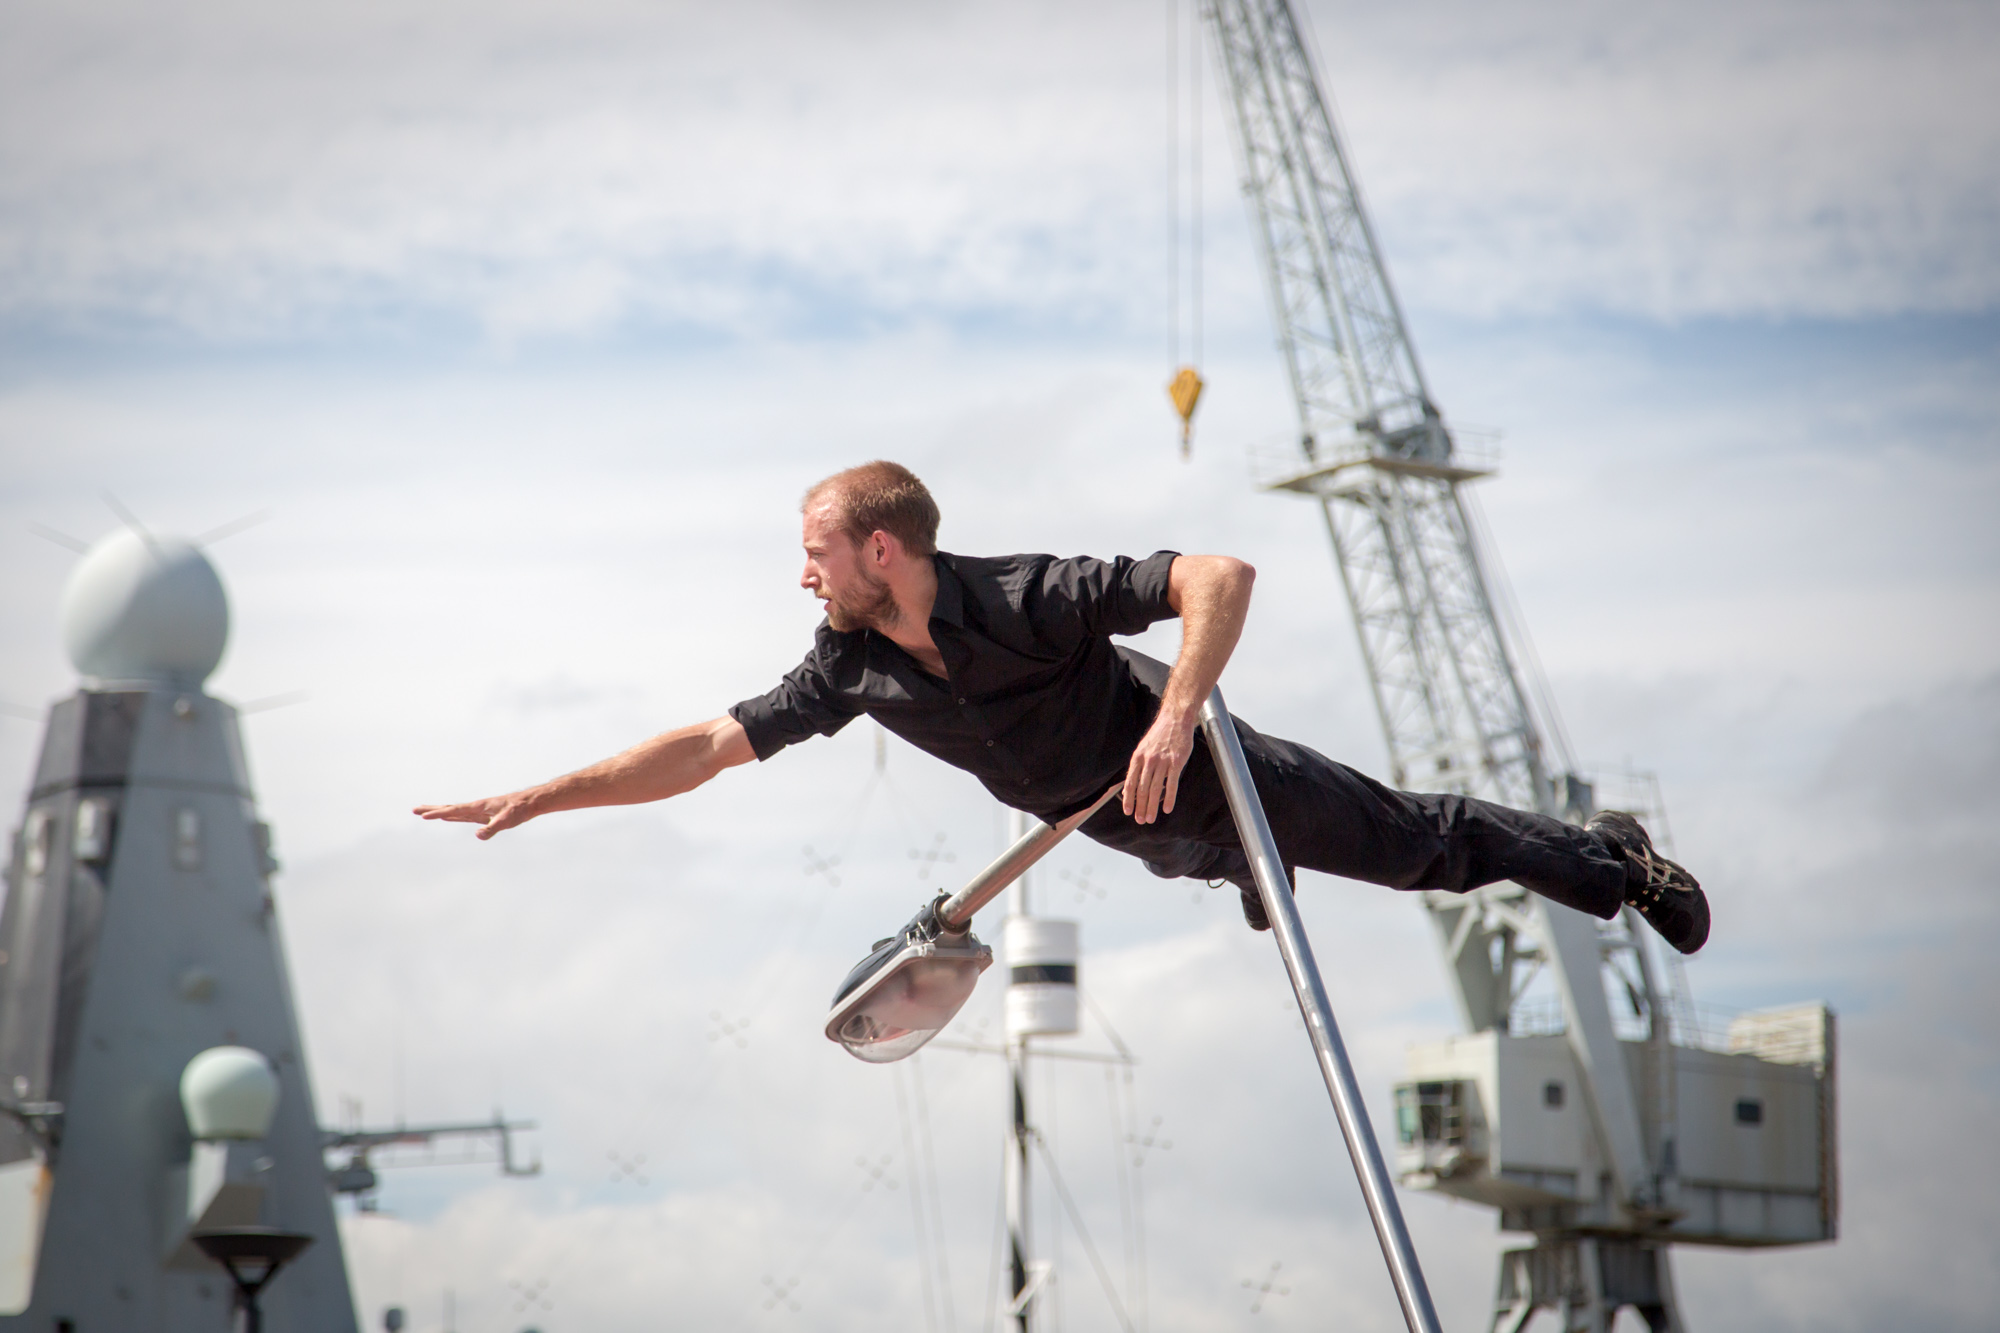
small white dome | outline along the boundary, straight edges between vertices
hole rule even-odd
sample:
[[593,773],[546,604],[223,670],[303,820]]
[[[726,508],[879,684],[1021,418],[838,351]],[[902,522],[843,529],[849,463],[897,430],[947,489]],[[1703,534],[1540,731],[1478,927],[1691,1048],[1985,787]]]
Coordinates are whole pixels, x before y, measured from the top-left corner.
[[123,528],[93,545],[72,572],[60,600],[61,627],[68,656],[88,684],[145,682],[197,687],[216,669],[226,646],[229,627],[228,599],[214,567],[196,546],[182,539],[143,535]]
[[205,1049],[188,1062],[180,1081],[180,1094],[189,1127],[196,1139],[261,1139],[268,1133],[279,1100],[279,1080],[269,1061],[256,1050],[235,1046]]

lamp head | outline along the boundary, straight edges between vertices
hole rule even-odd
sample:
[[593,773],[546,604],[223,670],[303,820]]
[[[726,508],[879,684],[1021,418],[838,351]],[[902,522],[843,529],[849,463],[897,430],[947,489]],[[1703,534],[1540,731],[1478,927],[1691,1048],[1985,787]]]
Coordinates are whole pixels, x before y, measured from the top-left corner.
[[837,991],[825,1029],[827,1036],[863,1062],[888,1063],[907,1057],[934,1038],[952,1020],[975,989],[979,976],[992,963],[992,951],[967,930],[948,931],[937,918],[941,894],[895,935],[881,942],[852,970]]

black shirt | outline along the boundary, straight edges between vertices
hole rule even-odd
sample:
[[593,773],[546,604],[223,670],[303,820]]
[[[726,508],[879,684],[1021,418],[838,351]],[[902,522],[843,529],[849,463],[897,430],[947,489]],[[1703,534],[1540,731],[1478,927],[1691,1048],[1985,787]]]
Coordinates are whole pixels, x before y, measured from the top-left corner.
[[1023,555],[994,558],[934,555],[938,586],[928,628],[948,671],[945,679],[930,674],[890,638],[871,630],[838,632],[822,621],[806,659],[767,695],[736,704],[728,713],[744,727],[759,761],[813,735],[831,735],[863,712],[920,749],[977,777],[1002,803],[1055,819],[1084,807],[1125,772],[1130,755],[1158,710],[1157,688],[1135,675],[1132,662],[1108,641],[1176,615],[1167,598],[1170,567],[1177,553],[1163,550],[1141,561]]

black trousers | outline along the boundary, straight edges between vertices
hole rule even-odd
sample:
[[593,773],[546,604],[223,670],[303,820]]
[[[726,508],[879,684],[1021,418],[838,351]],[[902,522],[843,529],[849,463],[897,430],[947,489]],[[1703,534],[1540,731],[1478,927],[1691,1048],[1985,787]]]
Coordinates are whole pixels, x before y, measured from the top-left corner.
[[[1623,898],[1626,872],[1622,860],[1594,835],[1553,818],[1459,795],[1409,793],[1391,789],[1302,745],[1263,735],[1238,719],[1236,725],[1250,770],[1288,873],[1300,867],[1402,890],[1435,889],[1458,893],[1510,879],[1552,900],[1604,919],[1616,916]],[[1206,737],[1198,731],[1196,747],[1181,777],[1175,809],[1150,825],[1137,824],[1114,801],[1083,824],[1080,831],[1099,843],[1139,857],[1155,875],[1250,883],[1249,867]]]

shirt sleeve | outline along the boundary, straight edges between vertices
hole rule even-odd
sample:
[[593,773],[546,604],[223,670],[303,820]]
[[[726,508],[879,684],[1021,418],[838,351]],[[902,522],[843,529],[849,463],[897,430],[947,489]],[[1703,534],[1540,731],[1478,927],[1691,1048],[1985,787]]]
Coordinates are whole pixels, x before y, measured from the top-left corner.
[[773,690],[762,696],[742,701],[729,709],[727,714],[743,726],[758,760],[767,760],[785,747],[818,736],[832,736],[862,711],[836,690],[823,668],[818,643],[799,666],[785,676]]
[[1178,552],[1160,551],[1140,561],[1121,556],[1109,561],[1080,557],[1052,561],[1043,569],[1032,611],[1041,635],[1057,641],[1099,636],[1139,634],[1155,622],[1177,616],[1168,599],[1169,573]]

